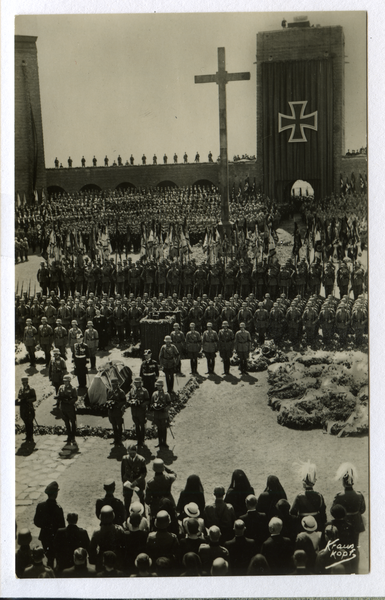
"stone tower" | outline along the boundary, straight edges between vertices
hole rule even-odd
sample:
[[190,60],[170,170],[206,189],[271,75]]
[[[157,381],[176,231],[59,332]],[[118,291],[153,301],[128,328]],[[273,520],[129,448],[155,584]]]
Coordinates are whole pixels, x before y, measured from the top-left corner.
[[19,194],[22,201],[25,193],[27,202],[33,201],[35,189],[41,199],[42,188],[46,189],[46,177],[40,94],[36,41],[37,37],[31,36],[15,35],[15,192]]
[[339,26],[327,27],[311,27],[309,21],[303,21],[275,31],[257,33],[257,162],[262,161],[263,189],[267,195],[281,201],[288,199],[291,187],[298,178],[311,183],[317,198],[325,197],[334,192],[339,193],[342,156],[345,152],[344,69],[345,65],[343,28]]

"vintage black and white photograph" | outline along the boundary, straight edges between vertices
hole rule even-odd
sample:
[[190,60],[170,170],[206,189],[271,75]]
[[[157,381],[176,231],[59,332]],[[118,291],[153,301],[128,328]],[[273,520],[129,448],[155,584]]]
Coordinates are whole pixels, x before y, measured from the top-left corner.
[[14,40],[15,148],[14,211],[15,391],[15,578],[144,578],[223,577],[370,574],[371,567],[370,537],[369,442],[367,35],[367,12],[357,11],[154,14],[16,15]]

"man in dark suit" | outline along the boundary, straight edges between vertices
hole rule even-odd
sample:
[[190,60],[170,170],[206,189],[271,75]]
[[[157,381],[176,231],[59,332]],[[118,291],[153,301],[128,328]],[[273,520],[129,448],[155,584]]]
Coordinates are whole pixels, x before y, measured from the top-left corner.
[[283,524],[280,518],[274,517],[269,521],[269,527],[270,537],[262,544],[261,553],[266,559],[270,567],[272,574],[283,575],[291,573],[293,570],[293,564],[292,560],[293,550],[292,545],[289,539],[282,536],[281,532]]
[[105,498],[97,499],[95,507],[95,511],[97,518],[100,518],[101,511],[104,506],[108,506],[112,507],[114,514],[113,524],[122,526],[125,520],[126,516],[125,508],[123,502],[118,498],[114,497],[115,485],[115,481],[112,479],[107,479],[104,484],[104,489],[106,493],[104,497]]
[[54,541],[56,533],[59,528],[65,527],[63,509],[57,504],[56,499],[60,488],[55,480],[46,487],[45,492],[48,497],[46,501],[42,502],[37,505],[34,519],[34,523],[36,527],[40,528],[39,540],[41,541],[47,557],[48,566],[53,568],[54,562]]
[[245,532],[246,528],[244,522],[239,519],[234,522],[234,532],[235,536],[232,540],[225,542],[225,546],[229,552],[229,562],[232,575],[246,575],[247,569],[252,556],[256,553],[254,540],[250,539],[245,536]]
[[78,516],[76,513],[67,513],[67,527],[58,529],[55,537],[54,544],[55,553],[57,565],[57,569],[60,573],[63,570],[74,566],[74,553],[77,548],[84,548],[88,553],[90,541],[87,531],[77,526]]
[[246,504],[247,512],[245,515],[238,517],[244,522],[246,529],[245,534],[247,538],[253,539],[255,542],[255,549],[256,553],[259,553],[262,545],[269,536],[269,533],[267,519],[265,515],[257,511],[257,498],[253,495],[249,495],[246,499]]

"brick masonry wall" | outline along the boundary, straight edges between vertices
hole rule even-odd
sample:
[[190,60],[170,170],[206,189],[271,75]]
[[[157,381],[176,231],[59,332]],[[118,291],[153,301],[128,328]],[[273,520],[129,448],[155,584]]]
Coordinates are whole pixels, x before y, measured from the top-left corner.
[[267,32],[257,33],[257,128],[257,161],[261,161],[262,153],[262,126],[263,122],[262,105],[262,77],[260,63],[268,61],[324,59],[328,57],[333,57],[333,90],[334,96],[333,119],[333,135],[334,189],[338,192],[340,185],[340,176],[342,155],[345,151],[345,59],[344,55],[345,47],[343,28],[339,26],[327,27],[290,28]]
[[[92,167],[52,168],[46,169],[47,187],[56,186],[60,187],[67,192],[79,191],[83,186],[91,184],[96,185],[103,190],[114,189],[124,183],[129,183],[137,187],[156,186],[165,181],[171,181],[179,187],[192,185],[201,180],[207,180],[217,186],[218,182],[219,168],[217,163],[189,163],[187,164],[177,164],[139,165],[115,167]],[[255,176],[258,189],[260,182],[260,174],[255,161],[229,163],[229,174],[230,190],[234,182],[237,188],[248,177],[252,185]]]
[[37,170],[36,189],[40,190],[46,187],[46,176],[40,95],[38,65],[37,56],[36,37],[30,36],[15,36],[15,191],[19,193],[22,199],[24,192],[27,199],[31,199],[33,192],[33,170],[34,156],[31,118],[27,92],[27,86],[22,64],[24,60],[28,76],[30,97],[37,136]]
[[367,157],[364,155],[359,155],[357,156],[343,156],[340,161],[341,169],[339,174],[344,178],[348,177],[350,182],[352,172],[354,172],[356,183],[359,179],[360,173],[362,176],[367,175]]

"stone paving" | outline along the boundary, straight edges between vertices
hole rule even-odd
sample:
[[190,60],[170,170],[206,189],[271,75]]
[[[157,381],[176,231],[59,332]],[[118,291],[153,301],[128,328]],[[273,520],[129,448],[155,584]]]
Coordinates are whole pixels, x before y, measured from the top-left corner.
[[36,506],[41,496],[41,501],[47,499],[44,490],[47,484],[59,478],[65,471],[73,466],[81,455],[96,443],[96,438],[83,438],[81,452],[74,450],[65,457],[59,455],[66,446],[65,441],[65,436],[38,436],[38,446],[33,447],[21,444],[22,436],[16,436],[16,459],[15,463],[16,469],[16,520],[22,515],[28,506]]

